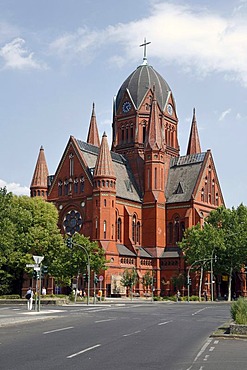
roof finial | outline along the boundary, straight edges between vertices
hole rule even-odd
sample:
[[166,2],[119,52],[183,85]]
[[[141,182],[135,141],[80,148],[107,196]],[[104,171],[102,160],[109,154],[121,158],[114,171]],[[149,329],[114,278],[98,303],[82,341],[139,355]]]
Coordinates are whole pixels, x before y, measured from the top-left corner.
[[146,50],[146,46],[152,42],[146,42],[146,38],[144,38],[144,43],[138,46],[143,47],[144,47],[144,52],[143,61],[143,65],[147,65],[147,57],[146,53],[147,54]]

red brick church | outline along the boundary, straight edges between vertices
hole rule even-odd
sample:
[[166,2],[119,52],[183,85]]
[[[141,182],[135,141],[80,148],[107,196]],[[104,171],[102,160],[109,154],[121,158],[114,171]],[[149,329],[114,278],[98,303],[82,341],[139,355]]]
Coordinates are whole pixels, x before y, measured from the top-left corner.
[[181,156],[178,138],[178,120],[175,100],[171,89],[163,77],[148,63],[144,53],[143,63],[127,77],[118,90],[113,107],[112,138],[111,150],[105,132],[100,142],[94,105],[88,129],[87,142],[71,136],[54,175],[49,175],[43,147],[41,147],[31,185],[31,196],[42,196],[57,207],[59,214],[59,226],[63,234],[78,232],[90,237],[91,241],[97,241],[104,250],[109,268],[103,272],[103,291],[107,296],[125,293],[120,283],[121,276],[125,269],[136,269],[139,279],[134,291],[142,296],[144,290],[142,277],[149,271],[155,278],[155,295],[169,295],[174,293],[174,278],[185,274],[184,258],[177,244],[182,238],[185,229],[203,221],[210,211],[225,203],[224,202],[211,150],[202,151],[198,133],[195,110],[194,108],[186,155]]

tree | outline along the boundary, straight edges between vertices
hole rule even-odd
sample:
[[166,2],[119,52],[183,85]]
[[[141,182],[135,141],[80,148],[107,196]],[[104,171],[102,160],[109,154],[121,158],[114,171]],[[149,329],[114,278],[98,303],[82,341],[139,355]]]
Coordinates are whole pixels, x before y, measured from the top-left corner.
[[233,274],[240,272],[241,268],[246,264],[247,260],[247,207],[241,204],[237,208],[227,209],[221,207],[209,214],[208,221],[211,225],[220,230],[222,239],[223,251],[224,253],[217,254],[217,264],[221,272],[226,274],[229,276],[228,283],[228,300],[231,301],[231,286]]
[[60,254],[56,256],[54,260],[51,268],[51,272],[55,280],[57,285],[70,285],[71,279],[74,277],[78,277],[80,273],[87,273],[88,258],[89,256],[91,270],[98,274],[101,271],[107,269],[106,265],[107,261],[105,258],[105,254],[103,249],[99,247],[98,242],[91,242],[89,238],[77,233],[72,237],[72,244],[70,249],[66,243],[66,238],[62,249]]
[[151,271],[147,271],[144,275],[142,279],[143,281],[143,285],[145,288],[145,289],[147,293],[149,288],[152,289],[153,287],[153,277],[150,272]]
[[127,288],[127,295],[129,289],[131,296],[132,299],[133,293],[133,287],[136,283],[138,279],[137,272],[135,268],[131,269],[125,269],[123,273],[123,275],[120,282],[121,282],[122,285]]
[[11,193],[7,193],[6,189],[0,189],[0,248],[1,252],[0,263],[0,294],[15,293],[20,294],[22,285],[24,272],[32,274],[30,270],[26,268],[26,263],[34,263],[32,255],[41,255],[45,257],[44,262],[49,266],[60,251],[63,245],[63,239],[57,226],[58,218],[58,213],[56,207],[40,198],[30,198],[26,196],[15,196]]
[[184,252],[187,265],[191,266],[192,264],[196,269],[200,268],[200,274],[199,287],[198,291],[199,299],[201,299],[203,277],[205,268],[209,269],[209,265],[214,254],[222,248],[222,242],[221,235],[218,229],[213,226],[206,221],[203,228],[198,224],[186,230],[182,242],[178,244]]
[[[211,212],[205,221],[204,227],[202,229],[199,224],[185,231],[184,240],[179,244],[185,254],[186,262],[190,265],[194,264],[201,267],[201,277],[204,268],[210,269],[208,264],[214,261],[214,271],[218,273],[223,273],[229,275],[228,294],[228,300],[231,301],[231,281],[234,272],[239,272],[242,266],[246,263],[247,247],[247,208],[242,204],[236,209],[227,209],[222,206]],[[195,264],[197,260],[199,264]],[[201,286],[201,279],[200,281],[200,288]]]

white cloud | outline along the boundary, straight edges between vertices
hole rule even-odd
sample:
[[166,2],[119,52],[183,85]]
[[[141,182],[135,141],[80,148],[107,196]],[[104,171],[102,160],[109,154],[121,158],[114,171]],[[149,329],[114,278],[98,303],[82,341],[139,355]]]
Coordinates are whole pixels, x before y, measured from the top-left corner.
[[219,121],[223,121],[227,115],[231,113],[231,108],[228,109],[224,111],[220,114]]
[[24,187],[17,183],[8,183],[5,181],[0,179],[0,188],[2,188],[6,187],[7,191],[19,196],[20,195],[30,195],[30,189],[28,187]]
[[[222,73],[228,78],[239,80],[243,85],[247,86],[247,26],[242,7],[240,12],[233,8],[232,13],[227,17],[208,10],[204,7],[200,9],[197,5],[193,7],[165,2],[154,2],[150,1],[150,15],[134,22],[117,24],[97,31],[86,28],[80,28],[74,33],[67,34],[56,40],[50,45],[51,50],[62,57],[78,60],[82,63],[87,62],[96,55],[103,46],[110,45],[120,52],[114,53],[109,59],[121,66],[123,61],[136,60],[140,55],[140,51],[136,42],[140,43],[146,35],[152,43],[148,48],[148,58],[157,57],[168,63],[176,63],[185,72],[193,73],[203,77],[208,74],[214,72]],[[120,47],[126,51],[123,58],[123,52]]]
[[25,41],[21,38],[16,38],[9,43],[7,43],[2,47],[0,49],[0,56],[4,63],[4,68],[13,69],[45,69],[47,68],[45,64],[38,61],[34,59],[34,53],[28,51],[25,47]]

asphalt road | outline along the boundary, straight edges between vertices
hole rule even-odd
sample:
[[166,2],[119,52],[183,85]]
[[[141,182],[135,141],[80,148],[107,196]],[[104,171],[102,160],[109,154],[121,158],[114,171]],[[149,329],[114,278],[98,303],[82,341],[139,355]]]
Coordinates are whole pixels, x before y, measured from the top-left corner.
[[12,315],[17,317],[30,319],[39,317],[33,321],[26,321],[22,323],[0,327],[0,368],[6,370],[38,370],[42,369],[53,370],[57,369],[118,370],[160,369],[173,370],[242,370],[247,368],[246,341],[227,340],[214,338],[210,338],[210,334],[219,326],[230,319],[229,305],[221,303],[208,304],[176,303],[156,303],[144,304],[136,302],[131,304],[105,304],[93,306],[71,306],[52,309],[43,308],[39,314],[26,312],[23,308],[0,308],[0,320],[3,315],[10,320]]

